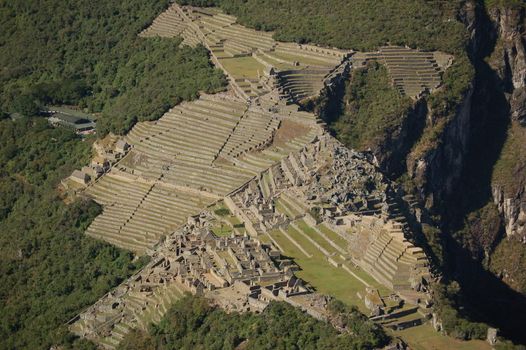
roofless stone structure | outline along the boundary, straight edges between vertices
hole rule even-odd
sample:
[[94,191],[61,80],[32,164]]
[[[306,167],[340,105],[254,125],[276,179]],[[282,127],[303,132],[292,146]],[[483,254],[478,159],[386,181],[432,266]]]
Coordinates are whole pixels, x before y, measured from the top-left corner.
[[[314,114],[301,111],[295,102],[314,96],[348,71],[354,65],[361,65],[369,59],[384,59],[394,82],[404,93],[418,95],[421,88],[437,88],[439,76],[423,68],[412,73],[400,64],[409,56],[432,62],[431,54],[415,54],[403,48],[382,48],[379,54],[366,54],[274,41],[271,34],[258,32],[237,25],[235,19],[216,10],[182,7],[175,4],[157,18],[140,36],[182,37],[185,45],[203,44],[211,51],[213,61],[229,77],[230,91],[214,95],[202,94],[198,100],[175,106],[157,121],[139,123],[120,141],[113,140],[110,149],[97,145],[98,156],[86,170],[92,178],[82,193],[103,205],[103,211],[88,228],[86,234],[151,257],[151,263],[68,323],[72,331],[112,350],[130,330],[159,320],[171,304],[185,292],[204,294],[229,310],[260,311],[272,300],[285,300],[320,318],[324,317],[323,303],[313,302],[311,288],[294,274],[298,268],[293,262],[282,257],[288,243],[308,258],[316,254],[366,287],[365,302],[377,317],[399,308],[401,304],[382,309],[382,301],[371,285],[354,272],[359,269],[404,300],[427,312],[426,280],[430,279],[425,254],[406,239],[408,228],[389,199],[393,194],[390,186],[366,155],[347,149],[328,134]],[[430,87],[407,82],[411,73],[430,78]],[[213,210],[225,205],[232,216],[227,220]],[[222,232],[225,225],[230,228],[226,235]]]

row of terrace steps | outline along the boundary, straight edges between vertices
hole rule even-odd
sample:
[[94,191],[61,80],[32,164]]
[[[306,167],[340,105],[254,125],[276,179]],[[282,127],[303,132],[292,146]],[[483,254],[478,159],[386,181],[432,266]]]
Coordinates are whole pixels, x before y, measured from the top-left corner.
[[387,314],[377,316],[370,319],[381,325],[384,327],[389,328],[394,330],[405,329],[420,325],[427,321],[427,317],[420,313],[420,308],[416,306],[406,306]]
[[[354,277],[357,278],[351,271],[352,269],[349,264],[350,256],[346,250],[319,229],[319,227],[309,225],[303,220],[291,221],[287,227],[280,227],[279,230],[282,236],[295,246],[300,252],[308,258],[312,258],[316,250],[320,251],[322,255],[326,258],[329,263],[335,267],[343,269]],[[268,232],[268,236],[273,243],[283,252],[283,248],[281,248],[275,237],[273,232]],[[302,228],[308,226],[309,232]],[[361,280],[362,283],[366,284],[366,282]]]
[[127,222],[136,210],[151,188],[151,185],[143,184],[137,184],[119,179],[114,177],[109,174],[101,178],[93,185],[88,188],[87,193],[89,196],[93,197],[95,201],[104,206],[104,210],[102,214],[96,217],[85,233],[95,238],[103,239],[118,246],[136,251],[143,251],[150,243],[144,235],[125,237],[120,235],[123,224]]
[[284,71],[279,73],[279,88],[285,93],[291,96],[291,98],[297,101],[306,98],[317,95],[324,86],[324,80],[329,71],[327,70],[309,70],[305,69],[301,70]]
[[[150,158],[146,161],[135,163],[133,161],[120,163],[119,169],[142,178],[152,180],[159,179],[164,183],[171,185],[188,187],[200,191],[206,191],[219,196],[223,196],[250,179],[252,175],[232,168],[217,164],[211,165],[179,158],[172,160],[167,160],[156,158]],[[129,153],[129,158],[133,159],[135,150]]]
[[235,101],[223,101],[219,99],[215,100],[208,97],[189,103],[184,103],[175,107],[168,112],[158,121],[151,123],[138,123],[126,137],[127,141],[136,149],[149,155],[154,158],[159,157],[169,159],[176,157],[210,164],[215,158],[220,149],[239,121],[246,108],[245,104]]
[[381,214],[382,212],[383,204],[383,200],[380,198],[376,197],[372,195],[370,195],[365,198],[366,202],[366,204],[364,207],[357,210],[354,212],[364,215],[372,215]]
[[293,195],[286,192],[282,192],[279,197],[280,202],[286,211],[286,215],[292,219],[296,219],[304,216],[308,209]]
[[188,26],[181,32],[181,36],[183,39],[182,45],[187,45],[193,47],[195,47],[202,43],[202,41],[194,30],[194,29],[189,26]]
[[403,212],[396,196],[392,194],[388,194],[386,201],[388,205],[387,208],[387,212],[383,213],[387,218],[394,222],[395,228],[403,231],[407,230],[409,226],[407,220],[407,218]]
[[241,90],[243,94],[249,98],[253,98],[264,95],[269,92],[268,87],[264,86],[260,81],[256,79],[238,78],[234,82],[237,87]]
[[377,60],[386,65],[393,84],[401,93],[411,97],[417,97],[425,90],[433,91],[441,84],[441,69],[436,62],[433,53],[423,52],[402,47],[390,46],[380,48],[378,52],[374,53],[362,53],[356,54],[356,62],[364,64],[369,60]]
[[[306,66],[306,64],[302,62],[298,61],[294,61],[287,57],[279,57],[276,55],[274,50],[263,50],[259,49],[254,51],[252,56],[259,62],[269,69],[271,67],[284,69],[282,68],[290,69],[301,66]],[[323,62],[320,62],[319,65],[313,64],[307,65],[310,67],[324,68]]]
[[187,26],[183,19],[179,13],[174,6],[178,5],[173,5],[164,12],[154,19],[153,23],[139,34],[139,36],[144,37],[153,37],[158,36],[171,38],[179,36],[185,30]]
[[108,241],[122,247],[141,253],[158,242],[159,238],[184,222],[187,216],[196,214],[207,203],[203,203],[199,197],[190,195],[154,184],[149,185],[144,183],[123,181],[110,175],[106,175],[88,190],[88,194],[105,206],[103,214],[98,216],[88,228],[86,232],[90,236]]
[[411,248],[394,238],[389,232],[382,230],[377,238],[369,246],[362,260],[364,264],[365,269],[381,282],[393,290],[410,289],[410,284],[409,279],[411,266],[417,266],[422,256],[413,254],[415,250],[414,247]]
[[[330,51],[322,52],[325,49],[319,48],[306,49],[308,47],[289,43],[280,43],[272,50],[277,53],[281,53],[290,56],[299,56],[299,61],[301,58],[314,59],[321,62],[325,65],[332,66],[338,65],[343,60],[344,54],[332,54],[328,52]],[[312,50],[319,50],[317,52]]]
[[175,281],[166,285],[156,286],[153,292],[146,293],[135,291],[131,291],[124,298],[124,309],[123,311],[124,317],[120,318],[113,326],[110,336],[100,340],[100,345],[107,349],[115,349],[129,332],[137,328],[147,330],[150,323],[158,323],[174,302],[182,297],[184,292]]
[[258,184],[259,188],[265,199],[271,199],[275,194],[275,186],[273,182],[271,181],[273,180],[270,174],[271,174],[270,170],[269,170],[260,174],[260,178],[258,180]]
[[271,143],[274,133],[278,127],[280,122],[279,119],[275,118],[269,113],[264,113],[253,111],[249,111],[240,121],[219,154],[219,156],[225,158],[232,157],[236,158],[249,151],[257,150]]
[[[348,256],[347,252],[329,237],[316,227],[310,226],[304,221],[300,220],[300,221],[291,223],[292,228],[299,233],[304,237],[324,255],[328,258],[334,259],[339,256],[340,260],[345,260]],[[300,224],[304,226],[308,226],[311,230],[310,231],[311,233],[307,232],[299,226]]]
[[279,162],[276,156],[286,157],[290,153],[299,151],[303,147],[314,139],[318,133],[318,131],[312,128],[307,134],[294,138],[281,145],[272,145],[263,151],[254,153],[252,152],[245,154],[235,160],[235,165],[241,168],[249,171],[256,175],[273,165]]
[[224,40],[227,44],[237,45],[244,48],[240,51],[248,52],[258,48],[269,49],[275,46],[275,42],[272,38],[271,34],[255,31],[235,24],[229,21],[223,21],[222,18],[216,15],[212,17],[208,16],[202,16],[199,20],[200,27],[206,32],[211,33],[215,36]]
[[170,169],[163,177],[163,181],[174,184],[194,188],[198,190],[204,190],[220,196],[224,196],[250,179],[253,175],[240,171],[236,171],[236,169],[225,165],[213,166],[196,163],[180,160],[176,160],[174,165]]

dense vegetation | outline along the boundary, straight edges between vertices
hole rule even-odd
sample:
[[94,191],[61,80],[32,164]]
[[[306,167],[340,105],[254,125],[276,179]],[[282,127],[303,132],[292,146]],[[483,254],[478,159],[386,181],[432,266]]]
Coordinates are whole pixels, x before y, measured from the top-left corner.
[[282,302],[273,302],[260,314],[247,313],[243,314],[233,313],[228,314],[220,309],[212,306],[203,298],[186,296],[175,304],[165,316],[159,325],[151,327],[149,334],[139,331],[131,332],[120,345],[120,350],[189,349],[223,350],[230,349],[310,349],[315,350],[332,349],[371,349],[386,344],[387,338],[381,329],[355,310],[350,310],[338,303],[333,304],[333,312],[342,313],[343,325],[349,328],[350,333],[340,334],[331,326],[315,319],[296,308]]
[[104,243],[89,238],[83,234],[86,227],[100,211],[100,207],[91,201],[80,200],[66,206],[59,197],[56,188],[61,178],[89,159],[90,142],[81,142],[77,136],[65,129],[52,129],[43,118],[24,118],[16,121],[6,120],[0,121],[0,273],[2,280],[0,287],[0,349],[49,349],[50,345],[62,342],[65,331],[63,324],[71,318],[84,307],[92,303],[134,271],[141,263],[133,263],[131,254]]
[[103,112],[99,125],[101,133],[113,132],[124,133],[138,120],[151,120],[159,117],[169,108],[182,100],[195,98],[199,90],[211,92],[221,89],[225,82],[222,73],[211,66],[206,50],[202,47],[194,49],[187,47],[179,48],[179,39],[144,39],[136,36],[168,4],[169,0],[157,1],[93,1],[83,0],[66,3],[58,0],[34,1],[15,0],[0,2],[0,26],[5,29],[0,32],[0,50],[6,54],[0,55],[0,111],[15,112],[30,115],[37,113],[41,104],[75,104],[94,112]]
[[[507,130],[507,137],[502,149],[500,156],[494,167],[492,174],[492,184],[496,187],[502,190],[503,194],[510,198],[516,198],[517,194],[522,192],[521,187],[526,185],[526,128],[520,126],[518,122],[514,121]],[[491,245],[490,248],[494,248],[489,263],[489,268],[495,275],[500,276],[514,289],[526,296],[526,250],[523,243],[519,237],[512,236],[501,240],[496,246]],[[491,226],[485,226],[489,232],[499,233],[498,229],[491,230]],[[495,238],[493,242],[498,241]]]
[[465,33],[463,25],[455,20],[458,3],[453,1],[439,1],[409,0],[405,1],[387,0],[376,1],[358,0],[351,1],[339,0],[318,1],[302,0],[285,0],[281,1],[265,0],[178,0],[181,4],[208,5],[216,5],[221,7],[227,12],[237,16],[240,22],[256,29],[276,31],[275,38],[282,41],[311,42],[329,46],[359,50],[372,50],[389,42],[395,45],[407,45],[424,49],[436,49],[449,52],[463,50],[462,44]]
[[237,17],[240,23],[258,29],[275,31],[275,38],[284,41],[307,42],[328,46],[365,51],[374,50],[379,46],[388,44],[405,45],[423,50],[438,50],[450,53],[455,55],[455,61],[444,77],[446,89],[432,99],[434,107],[441,107],[441,112],[452,112],[468,87],[474,73],[466,53],[466,46],[468,35],[464,25],[458,19],[462,2],[413,0],[406,1],[386,0],[372,2],[365,0],[346,1],[342,0],[317,1],[301,0],[286,0],[277,2],[272,0],[177,0],[183,4],[193,4],[197,6],[210,5],[218,6]]
[[461,311],[465,303],[460,292],[460,286],[456,281],[449,284],[438,284],[434,286],[435,310],[440,317],[443,329],[451,336],[461,339],[482,339],[486,338],[488,326],[482,323],[472,322],[467,319],[467,315],[463,314]]
[[58,183],[74,169],[88,162],[90,155],[90,141],[83,142],[70,131],[50,128],[43,118],[25,118],[15,121],[7,119],[7,113],[18,112],[28,116],[37,114],[44,104],[74,104],[94,112],[101,112],[99,123],[101,134],[111,131],[122,133],[129,129],[135,121],[158,118],[166,109],[184,99],[194,98],[199,90],[214,91],[221,88],[225,81],[221,73],[210,65],[205,48],[178,48],[179,40],[141,39],[136,35],[167,5],[168,1],[139,1],[113,2],[84,0],[66,3],[57,0],[37,1],[17,1],[0,3],[0,45],[0,103],[0,274],[2,278],[0,289],[0,348],[10,349],[15,348],[48,349],[50,345],[69,341],[64,323],[139,267],[142,261],[132,262],[132,254],[82,235],[85,229],[101,208],[91,201],[78,200],[70,205],[64,204],[56,190]]
[[358,149],[374,148],[378,142],[386,139],[392,133],[401,126],[406,112],[412,103],[410,98],[402,97],[398,91],[389,84],[389,78],[386,68],[376,63],[371,63],[367,68],[354,70],[346,88],[343,113],[331,127],[334,131],[347,146]]
[[[179,40],[141,39],[136,35],[168,4],[169,0],[93,1],[82,0],[65,3],[57,0],[33,1],[15,0],[0,2],[0,49],[4,54],[0,56],[0,120],[6,118],[6,112],[19,112],[25,115],[37,114],[43,104],[73,104],[101,114],[98,127],[101,134],[109,132],[124,133],[137,121],[158,118],[166,109],[182,100],[195,98],[199,90],[216,91],[225,84],[224,76],[210,66],[205,48],[178,48]],[[48,348],[51,343],[61,341],[64,330],[60,325],[135,269],[130,254],[84,237],[81,233],[100,209],[91,202],[79,201],[69,206],[62,204],[55,191],[58,180],[87,159],[89,147],[69,132],[49,129],[41,119],[23,119],[16,122],[0,121],[0,273],[3,282],[0,288],[0,348]],[[466,54],[466,30],[456,18],[461,2],[413,0],[352,1],[268,0],[181,0],[198,5],[218,5],[238,17],[242,23],[259,29],[275,30],[277,39],[365,50],[370,50],[387,42],[425,49],[436,49],[455,54],[455,60],[444,76],[444,88],[427,99],[432,114],[411,154],[412,159],[423,157],[441,145],[442,137],[473,77],[473,70]],[[332,126],[338,137],[350,145],[364,148],[380,141],[400,124],[407,101],[386,85],[385,70],[378,65],[355,73],[346,90],[344,110],[339,121]],[[457,233],[457,241],[486,257],[498,232],[496,207],[482,201],[476,210],[467,210]],[[461,338],[483,336],[484,326],[463,321],[457,309],[465,302],[453,282],[437,292],[437,308],[447,330]],[[516,289],[523,291],[525,284],[521,272],[526,260],[517,240],[503,240],[493,254],[490,268],[497,273],[515,267]],[[278,326],[262,316],[272,329],[264,328],[266,323],[244,320],[245,316],[220,314],[219,310],[207,309],[197,321],[213,316],[237,329],[257,325],[286,342],[298,343],[303,335],[278,333]],[[148,344],[161,344],[178,323],[167,322],[152,335],[134,334]],[[430,225],[428,242],[438,256],[442,254],[441,232]],[[510,164],[516,159],[503,157],[497,165],[495,175],[502,179],[510,176]],[[525,5],[517,0],[486,0],[487,6]],[[523,150],[509,139],[503,154]],[[330,339],[316,338],[317,345],[332,344]],[[190,333],[184,340],[201,347]],[[230,334],[219,323],[215,333]],[[196,334],[208,334],[209,329],[195,328]],[[482,187],[470,182],[470,188],[478,189]],[[235,342],[236,337],[220,339]],[[506,186],[519,183],[511,180]]]

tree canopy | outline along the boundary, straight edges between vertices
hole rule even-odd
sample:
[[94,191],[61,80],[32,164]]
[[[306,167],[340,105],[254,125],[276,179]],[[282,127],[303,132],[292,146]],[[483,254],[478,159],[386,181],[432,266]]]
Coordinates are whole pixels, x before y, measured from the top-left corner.
[[191,350],[199,349],[208,350],[244,349],[249,350],[278,349],[316,350],[331,349],[362,350],[375,348],[385,345],[388,340],[382,329],[357,311],[346,307],[339,303],[335,304],[333,311],[340,314],[346,327],[351,331],[347,333],[340,333],[330,325],[314,318],[300,310],[284,302],[272,302],[261,314],[247,313],[228,313],[216,307],[211,306],[207,300],[201,297],[186,296],[175,303],[158,325],[153,325],[148,333],[137,331],[130,333],[120,345],[119,350],[152,350],[156,349]]
[[212,67],[205,48],[179,47],[180,39],[148,39],[137,36],[168,4],[169,0],[97,1],[82,0],[66,3],[59,0],[31,1],[15,0],[0,3],[0,27],[7,29],[0,32],[0,50],[6,54],[0,55],[0,110],[31,115],[37,114],[43,104],[74,104],[93,112],[101,112],[100,127],[101,135],[111,131],[122,134],[129,130],[136,121],[157,119],[171,107],[181,101],[196,98],[199,91],[213,92],[222,89],[226,82],[222,72]]
[[50,128],[46,120],[39,118],[23,118],[16,121],[8,119],[0,121],[0,275],[2,279],[0,286],[0,349],[48,349],[51,345],[63,342],[66,332],[63,325],[78,312],[95,301],[141,266],[141,261],[133,262],[132,254],[102,242],[96,241],[84,235],[84,230],[94,217],[100,213],[101,208],[92,201],[79,200],[70,205],[64,204],[56,190],[57,184],[75,168],[89,159],[90,142],[82,142],[71,130]]

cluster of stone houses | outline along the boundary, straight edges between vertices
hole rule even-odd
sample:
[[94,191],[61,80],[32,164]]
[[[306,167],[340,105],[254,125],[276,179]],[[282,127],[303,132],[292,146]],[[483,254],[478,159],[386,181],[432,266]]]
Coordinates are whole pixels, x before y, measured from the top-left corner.
[[69,188],[68,182],[71,181],[78,185],[85,187],[91,182],[96,180],[105,173],[111,169],[112,165],[124,157],[130,148],[129,144],[120,138],[115,143],[112,149],[101,149],[97,156],[93,158],[88,166],[83,166],[80,170],[76,169],[72,173],[65,181],[61,181],[65,188]]
[[227,309],[232,308],[238,311],[262,311],[273,300],[286,300],[291,297],[311,293],[311,289],[300,279],[293,274],[298,268],[290,259],[285,259],[274,247],[263,244],[258,240],[248,235],[233,235],[225,237],[217,237],[211,230],[210,222],[214,219],[208,211],[200,214],[189,218],[188,223],[165,239],[156,250],[151,262],[137,274],[101,299],[70,322],[70,329],[79,335],[103,344],[106,338],[118,342],[123,328],[146,327],[149,320],[141,319],[140,315],[153,314],[159,317],[167,310],[168,302],[184,292],[200,295],[206,295],[214,299],[213,292],[220,290],[220,297],[215,300]]

